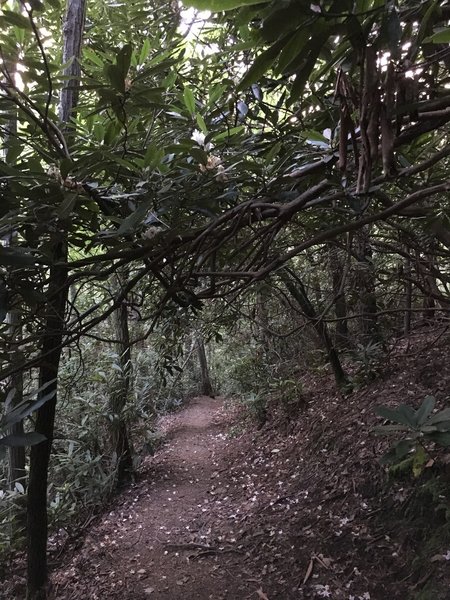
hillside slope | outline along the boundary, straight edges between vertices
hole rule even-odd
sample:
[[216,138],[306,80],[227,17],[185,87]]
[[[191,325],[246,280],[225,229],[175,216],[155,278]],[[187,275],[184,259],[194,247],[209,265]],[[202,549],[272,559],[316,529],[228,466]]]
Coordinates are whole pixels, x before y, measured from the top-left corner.
[[[55,597],[62,600],[91,599],[228,600],[292,600],[322,598],[353,600],[416,599],[448,599],[450,544],[447,516],[450,500],[447,469],[442,453],[417,481],[407,474],[390,480],[378,460],[387,446],[386,441],[369,433],[377,419],[372,409],[378,404],[395,405],[403,401],[417,406],[426,394],[434,394],[441,407],[449,402],[450,365],[448,359],[448,338],[430,333],[401,342],[392,351],[381,376],[362,390],[344,398],[336,394],[330,378],[304,376],[304,392],[295,415],[284,412],[279,403],[270,406],[268,422],[259,429],[249,423],[241,406],[222,399],[197,398],[177,413],[163,418],[160,425],[167,442],[154,457],[149,458],[140,481],[117,498],[108,514],[100,517],[90,529],[81,546],[64,555],[53,575]],[[18,582],[17,598],[22,597]]]

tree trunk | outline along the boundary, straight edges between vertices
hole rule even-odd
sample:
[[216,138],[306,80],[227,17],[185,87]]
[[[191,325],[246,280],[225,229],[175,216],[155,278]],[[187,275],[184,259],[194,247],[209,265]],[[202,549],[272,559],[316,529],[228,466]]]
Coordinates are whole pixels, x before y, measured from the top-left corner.
[[[26,455],[24,446],[10,446],[8,450],[9,465],[8,482],[10,489],[20,491],[23,495],[16,498],[15,502],[11,507],[11,531],[10,535],[12,541],[22,540],[26,530],[26,498],[25,494],[27,486],[26,477]],[[19,309],[12,309],[7,316],[11,343],[10,359],[12,366],[22,363],[22,354],[20,350],[20,344],[22,337],[21,314]],[[23,401],[23,373],[19,369],[9,378],[8,385],[9,389],[14,390],[14,395],[5,407],[7,413]],[[22,420],[11,426],[8,433],[12,435],[21,435],[25,432]]]
[[261,345],[264,353],[265,362],[268,364],[270,360],[271,350],[271,336],[269,332],[269,307],[270,291],[266,283],[260,283],[256,291],[255,314],[257,325],[256,334]]
[[432,272],[435,266],[435,259],[432,253],[434,245],[430,244],[430,248],[426,253],[424,258],[420,261],[421,269],[421,273],[423,277],[424,285],[424,290],[427,292],[423,299],[423,317],[424,323],[429,325],[433,323],[436,317],[436,304],[437,304],[435,296],[439,297],[439,289],[436,282],[436,278]]
[[206,396],[214,397],[213,389],[210,378],[206,352],[205,347],[203,336],[201,334],[197,334],[196,338],[196,342],[197,352],[199,360],[201,377],[201,393]]
[[346,388],[348,389],[350,384],[348,377],[342,367],[338,353],[335,348],[328,330],[326,323],[318,317],[308,297],[302,282],[289,268],[285,271],[281,273],[281,277],[289,292],[296,301],[307,319],[311,322],[315,329],[326,350],[329,362],[333,372],[337,386],[341,389]]
[[[121,487],[131,480],[133,468],[131,447],[124,412],[129,397],[131,377],[131,352],[127,303],[124,299],[112,314],[112,321],[120,371],[117,371],[111,396],[111,410],[113,414],[112,431],[112,441],[115,454],[117,473],[117,486]],[[116,291],[120,294],[122,278],[118,272],[115,276],[117,282]]]
[[[58,230],[53,236],[52,266],[50,267],[44,315],[44,324],[41,347],[42,357],[39,373],[39,390],[38,400],[47,395],[51,397],[39,408],[36,415],[36,431],[44,435],[46,440],[32,447],[30,454],[30,469],[27,512],[28,522],[27,600],[45,600],[48,596],[47,542],[48,530],[47,493],[48,469],[53,437],[57,394],[58,372],[62,349],[68,290],[68,270],[66,265],[68,256],[67,222],[58,222]],[[64,72],[67,80],[61,93],[59,113],[61,123],[66,126],[75,114],[78,96],[80,68],[79,61],[84,25],[86,0],[69,0],[63,30],[63,50],[62,63],[68,65]],[[73,136],[73,128],[64,127],[69,139]]]
[[377,342],[381,340],[381,336],[378,322],[375,277],[375,271],[372,259],[372,250],[370,242],[370,234],[369,229],[366,225],[356,233],[355,238],[356,243],[355,250],[357,258],[356,275],[356,286],[358,293],[358,312],[361,316],[359,321],[360,335],[361,343],[366,344],[373,342]]
[[[9,449],[9,486],[11,490],[15,489],[16,482],[20,482],[24,489],[26,488],[25,474],[25,446],[13,447],[12,445]],[[19,347],[22,332],[20,314],[18,310],[13,310],[8,314],[7,319],[9,325],[12,353],[10,359],[12,364],[20,364],[21,358]],[[18,371],[10,377],[8,384],[9,389],[14,389],[14,394],[9,405],[5,407],[6,412],[13,410],[14,406],[20,404],[23,399],[23,375],[21,371]],[[19,421],[11,426],[9,434],[23,434],[24,430],[23,421]]]
[[412,298],[411,264],[410,259],[406,257],[404,264],[404,273],[405,277],[404,286],[404,314],[403,331],[404,335],[409,335],[411,331],[411,320]]
[[339,249],[331,244],[328,244],[328,250],[329,264],[332,283],[332,289],[334,300],[334,308],[337,321],[335,330],[336,346],[339,348],[349,348],[349,335],[347,315],[347,303],[344,288],[344,265],[339,254]]
[[71,61],[69,65],[64,71],[64,75],[71,78],[65,84],[61,92],[59,106],[59,118],[61,123],[65,129],[74,132],[74,127],[70,125],[71,121],[76,115],[75,110],[78,104],[80,83],[79,79],[81,72],[79,60],[81,54],[85,21],[86,5],[86,0],[67,0],[67,10],[63,27],[63,52],[62,63],[66,64]]
[[[47,546],[48,526],[47,503],[47,490],[48,468],[53,436],[57,394],[57,382],[64,325],[64,315],[67,297],[67,266],[51,266],[47,295],[45,323],[42,345],[42,363],[39,374],[39,388],[38,401],[48,394],[52,397],[37,410],[35,431],[45,436],[46,440],[31,447],[27,510],[28,522],[28,600],[44,600],[48,597]],[[67,247],[64,232],[60,234],[63,240],[58,243],[53,254],[54,259],[65,264],[67,260]]]

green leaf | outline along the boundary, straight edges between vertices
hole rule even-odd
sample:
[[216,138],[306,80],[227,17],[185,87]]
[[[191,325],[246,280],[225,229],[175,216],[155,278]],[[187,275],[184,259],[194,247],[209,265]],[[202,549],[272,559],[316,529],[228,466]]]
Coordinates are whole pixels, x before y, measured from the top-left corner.
[[99,135],[103,132],[104,136],[103,137],[103,141],[105,145],[113,145],[114,140],[117,138],[121,130],[121,125],[114,121],[112,119],[107,126],[106,131],[101,125],[95,130],[96,136]]
[[3,22],[13,25],[21,29],[31,29],[31,25],[29,19],[23,15],[18,13],[6,10],[3,10],[3,14],[0,18],[0,24]]
[[419,477],[422,473],[428,460],[429,460],[429,456],[422,446],[418,446],[413,458],[412,469],[414,477]]
[[101,68],[104,68],[104,63],[102,59],[90,48],[86,46],[83,50],[83,53],[84,57],[91,61],[93,63]]
[[199,127],[202,132],[206,135],[208,134],[208,129],[206,125],[205,121],[201,114],[197,113],[196,116],[196,120]]
[[209,97],[208,106],[211,106],[215,104],[219,99],[219,98],[223,98],[227,95],[225,93],[227,89],[227,85],[221,84],[215,84],[209,91]]
[[[22,420],[40,408],[44,404],[53,398],[57,392],[54,388],[49,394],[39,395],[55,382],[51,380],[44,385],[35,392],[29,395],[29,397],[18,404],[8,413],[4,417],[0,422],[0,427],[8,427]],[[33,400],[32,398],[40,395],[39,399]]]
[[302,137],[307,140],[316,142],[320,142],[326,144],[328,147],[329,143],[329,139],[325,138],[323,134],[317,131],[313,130],[306,130],[302,131]]
[[244,132],[246,128],[242,125],[236,127],[230,128],[230,129],[220,133],[214,135],[212,139],[216,142],[218,142],[229,139],[234,136],[236,136]]
[[9,305],[8,298],[8,292],[5,284],[1,279],[0,282],[0,323],[4,321],[8,312]]
[[39,11],[43,11],[45,7],[44,6],[43,2],[40,0],[29,0],[29,3],[32,9],[32,10]]
[[34,265],[36,261],[33,255],[29,254],[22,250],[5,247],[0,246],[0,265],[2,265],[18,267]]
[[104,156],[105,158],[109,158],[112,162],[123,167],[123,168],[135,173],[139,171],[136,165],[129,160],[127,160],[118,155],[114,154],[110,152],[104,152]]
[[11,139],[5,145],[6,157],[7,161],[11,164],[15,164],[22,153],[23,147],[19,140]]
[[392,409],[388,407],[384,406],[377,406],[375,409],[375,413],[383,418],[412,428],[416,428],[416,414],[414,410],[410,407],[406,405],[401,405],[396,409]]
[[282,142],[279,141],[271,146],[270,150],[267,153],[264,158],[266,166],[267,165],[269,165],[278,154],[282,146]]
[[164,149],[155,143],[150,143],[147,149],[143,159],[143,166],[151,169],[155,169],[160,165],[161,161],[164,156]]
[[268,0],[264,1],[265,0],[183,0],[183,4],[187,6],[193,7],[199,10],[215,12],[226,11],[245,6],[249,6],[264,3],[268,3]]
[[447,447],[450,446],[450,432],[435,432],[437,433],[432,433],[426,436],[430,439],[436,443],[441,446]]
[[46,440],[45,436],[39,433],[35,432],[29,432],[31,433],[15,434],[8,435],[0,439],[0,445],[11,447],[15,447],[32,446],[40,443]]
[[395,433],[408,431],[409,427],[402,425],[398,424],[400,425],[382,425],[373,427],[372,431],[376,434],[385,435],[393,434]]
[[116,63],[124,81],[127,77],[130,66],[132,53],[132,48],[131,44],[125,44],[118,53],[116,57]]
[[202,148],[194,146],[189,151],[192,157],[198,162],[203,165],[206,165],[208,160],[208,155]]
[[108,78],[113,88],[121,93],[125,93],[125,79],[122,74],[122,72],[118,66],[109,64],[104,67],[105,74]]
[[26,304],[31,307],[36,307],[37,305],[46,301],[46,297],[44,293],[40,290],[36,288],[35,284],[31,281],[23,281],[17,285],[17,290],[20,295],[23,299]]
[[293,60],[297,57],[309,41],[310,37],[310,32],[308,28],[303,28],[293,34],[290,40],[286,43],[279,56],[276,67],[274,71],[276,75],[282,74]]
[[184,103],[191,115],[194,115],[196,111],[195,100],[194,95],[192,91],[187,85],[184,89],[183,96]]
[[417,51],[418,47],[422,42],[426,34],[430,31],[432,24],[432,17],[439,12],[439,0],[433,0],[428,7],[423,17],[420,21],[419,29],[417,35],[417,37],[414,43],[415,48],[414,55],[415,58]]
[[12,176],[20,180],[20,178],[22,174],[19,170],[12,167],[3,161],[0,160],[0,175]]
[[153,201],[146,202],[142,202],[133,213],[124,219],[121,224],[117,231],[117,235],[125,235],[130,233],[134,231],[138,226],[142,224],[153,204]]
[[428,421],[427,425],[429,424],[431,425],[439,423],[446,421],[450,421],[450,408],[447,408],[441,411],[440,411],[434,415],[431,416]]
[[294,101],[302,95],[307,82],[316,64],[320,53],[330,34],[330,29],[326,28],[325,31],[314,36],[308,45],[309,54],[302,67],[298,71],[291,90],[290,101]]
[[[273,42],[284,37],[289,33],[294,31],[307,25],[311,25],[311,20],[306,20],[304,10],[299,9],[300,7],[293,5],[293,2],[289,2],[286,6],[285,2],[274,3],[275,10],[268,10],[269,14],[264,18],[261,33],[264,40],[268,42]],[[320,18],[315,13],[314,19]],[[308,26],[304,29],[310,29]]]
[[275,43],[256,58],[251,66],[238,85],[237,90],[241,91],[247,88],[253,83],[257,82],[263,76],[276,60],[281,50],[286,44],[286,38],[284,38]]
[[404,439],[406,440],[401,440],[397,443],[394,446],[396,457],[399,459],[401,459],[408,454],[415,445],[415,440],[409,439]]
[[399,15],[396,9],[394,7],[388,12],[386,29],[387,29],[388,46],[392,56],[396,59],[400,57],[400,42],[401,38],[402,28]]
[[450,420],[448,421],[443,421],[429,427],[434,427],[437,431],[441,432],[445,432],[450,431]]
[[61,220],[67,219],[71,214],[76,204],[77,199],[78,195],[74,193],[68,193],[58,208],[56,213]]
[[390,464],[397,463],[403,459],[416,445],[416,441],[411,439],[404,439],[406,440],[401,440],[392,446],[392,447],[380,460],[381,464]]
[[436,44],[443,43],[450,43],[450,28],[442,28],[444,29],[440,29],[424,40],[424,43],[432,43]]
[[72,169],[74,167],[74,163],[71,159],[65,158],[61,160],[60,167],[60,171],[61,177],[64,181],[66,179],[69,173]]
[[435,401],[434,397],[430,396],[426,396],[421,405],[417,411],[416,416],[418,426],[423,425],[432,412],[435,406]]
[[151,48],[151,46],[149,38],[145,38],[144,42],[139,55],[138,64],[144,64],[145,61],[149,55]]

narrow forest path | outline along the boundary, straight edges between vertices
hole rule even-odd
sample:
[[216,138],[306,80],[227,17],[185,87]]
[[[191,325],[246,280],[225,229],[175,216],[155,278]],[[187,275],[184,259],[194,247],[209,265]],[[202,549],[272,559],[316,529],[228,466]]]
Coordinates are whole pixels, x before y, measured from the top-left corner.
[[221,503],[227,501],[226,488],[221,489],[220,474],[226,471],[227,437],[227,417],[223,407],[223,400],[199,396],[177,413],[164,418],[161,424],[165,431],[167,442],[153,459],[148,478],[123,494],[116,507],[91,529],[80,550],[65,566],[54,573],[55,596],[60,600],[80,599],[165,600],[209,600],[258,598],[258,582],[245,568],[245,558],[236,546],[231,522],[226,534],[220,536],[215,529],[215,517],[220,511]]

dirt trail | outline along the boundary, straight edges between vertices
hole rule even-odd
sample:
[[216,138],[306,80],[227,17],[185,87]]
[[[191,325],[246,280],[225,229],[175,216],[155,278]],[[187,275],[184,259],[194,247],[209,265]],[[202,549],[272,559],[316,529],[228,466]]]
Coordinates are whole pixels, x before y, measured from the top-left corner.
[[226,470],[226,416],[221,399],[198,397],[179,413],[165,418],[161,423],[168,440],[164,448],[153,458],[148,480],[141,482],[123,495],[116,508],[91,530],[79,553],[52,576],[58,600],[92,599],[151,600],[241,600],[252,597],[257,598],[257,582],[245,568],[245,558],[236,546],[230,525],[229,534],[220,535],[215,530],[214,515],[220,514],[221,501],[226,501],[225,488],[221,489],[219,473]]

